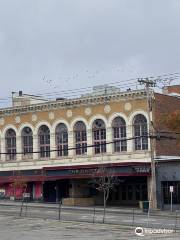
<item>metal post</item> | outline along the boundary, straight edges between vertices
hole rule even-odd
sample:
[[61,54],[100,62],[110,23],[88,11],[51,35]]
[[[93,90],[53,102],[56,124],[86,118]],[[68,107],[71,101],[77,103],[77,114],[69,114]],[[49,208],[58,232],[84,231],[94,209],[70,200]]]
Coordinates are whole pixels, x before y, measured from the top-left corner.
[[171,212],[173,212],[173,207],[172,194],[173,192],[172,191],[170,192],[171,198]]
[[95,210],[95,206],[94,205],[93,216],[93,225],[95,222],[95,212],[96,214]]
[[24,199],[22,199],[22,201],[20,211],[20,218],[22,215],[23,205]]
[[175,219],[175,223],[174,230],[176,234],[177,222],[177,211],[176,209]]
[[134,226],[134,209],[133,209],[132,222],[132,226]]
[[61,213],[62,201],[60,199],[59,204],[59,214],[58,219],[60,222],[61,218]]
[[27,216],[27,206],[28,198],[26,198],[26,207],[25,212],[25,216]]
[[104,225],[105,221],[106,207],[106,191],[104,189],[104,203],[103,216],[103,221],[102,221]]
[[56,193],[56,202],[60,201],[59,200],[59,189],[58,184],[57,182],[55,187]]

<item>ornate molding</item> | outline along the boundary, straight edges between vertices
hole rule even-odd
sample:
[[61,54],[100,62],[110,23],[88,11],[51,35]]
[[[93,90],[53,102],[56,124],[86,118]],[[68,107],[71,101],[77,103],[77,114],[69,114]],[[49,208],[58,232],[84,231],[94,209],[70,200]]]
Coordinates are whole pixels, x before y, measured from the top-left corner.
[[137,99],[145,99],[146,97],[146,92],[143,90],[136,90],[138,91],[125,92],[106,95],[91,96],[78,98],[74,99],[70,99],[54,101],[50,101],[46,103],[37,104],[20,107],[12,107],[8,108],[0,109],[0,117],[12,115],[18,115],[30,112],[32,113],[42,111],[50,111],[57,109],[64,109],[76,106],[77,107],[81,106],[94,105],[107,103],[114,102],[130,100]]
[[5,121],[3,117],[1,117],[0,120],[0,124],[2,127],[5,123]]

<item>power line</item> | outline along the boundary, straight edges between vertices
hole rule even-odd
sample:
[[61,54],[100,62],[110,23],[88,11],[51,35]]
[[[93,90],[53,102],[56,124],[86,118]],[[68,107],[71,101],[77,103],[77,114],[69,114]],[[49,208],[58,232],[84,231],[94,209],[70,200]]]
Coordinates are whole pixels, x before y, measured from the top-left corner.
[[[50,98],[51,97],[60,96],[66,98],[73,98],[79,96],[85,96],[87,93],[87,96],[94,96],[96,95],[105,94],[105,92],[103,93],[103,89],[98,90],[98,88],[95,92],[95,95],[94,94],[93,92],[86,92],[85,89],[81,88],[83,89],[78,89],[57,92],[46,93],[40,94],[35,94],[38,95],[40,97],[46,97]],[[128,84],[123,83],[125,84],[120,84],[115,87],[123,88],[125,88],[137,86],[137,83],[126,83]],[[8,98],[4,98],[0,99],[0,101],[7,101],[11,100],[11,97],[6,97]],[[108,86],[105,86],[104,90],[105,88],[108,92]],[[121,89],[119,89],[120,92]],[[110,85],[109,87],[111,87]],[[116,86],[112,86],[114,87]]]
[[[85,94],[86,91],[88,91],[92,90],[92,87],[88,86],[90,87],[79,88],[66,90],[57,91],[53,92],[41,93],[37,93],[33,94],[36,95],[44,97],[44,98],[49,97],[54,97],[58,95],[63,95],[65,99],[66,98],[71,98],[76,97],[82,94]],[[137,85],[138,79],[141,79],[139,78],[132,78],[130,79],[119,81],[110,82],[104,85],[107,86],[111,85],[115,87],[123,88],[123,89],[127,87],[136,87]],[[150,79],[153,79],[157,84],[157,82],[161,82],[164,80],[162,79],[170,78],[171,80],[176,79],[180,77],[180,73],[178,72],[174,73],[164,74],[160,75],[147,77]],[[1,98],[0,101],[1,103],[5,101],[9,101],[11,98],[12,97],[3,97],[5,98]],[[90,94],[92,94],[92,92],[87,92]],[[102,93],[102,89],[101,91],[98,93]],[[99,92],[97,91],[96,91],[97,93]]]
[[[142,135],[140,136],[136,136],[128,138],[124,138],[118,139],[111,141],[105,141],[104,143],[100,143],[94,144],[83,146],[73,147],[69,147],[65,149],[62,149],[62,151],[64,150],[68,151],[72,150],[76,150],[86,148],[90,148],[102,146],[106,146],[107,145],[116,143],[121,142],[144,138],[145,139],[158,139],[156,140],[164,139],[170,139],[175,140],[178,138],[165,136],[151,135]],[[50,150],[40,151],[31,151],[27,152],[27,154],[38,153],[58,152],[60,151],[60,150],[56,148],[56,149],[51,148]],[[25,155],[25,153],[23,152],[9,153],[5,152],[1,152],[0,155],[13,155],[20,154]],[[149,149],[144,149],[147,150]],[[160,139],[159,138],[160,136]],[[68,146],[68,143],[67,144]]]
[[[139,78],[139,77],[137,78],[133,78],[121,81],[117,81],[109,82],[106,84],[104,85],[115,85],[117,86],[122,83],[125,82],[125,83],[135,81],[137,82]],[[148,77],[148,78],[152,78],[159,79],[165,77],[169,77],[167,76],[174,77],[172,76],[180,77],[180,73],[172,73],[168,74],[163,74],[161,75]],[[70,91],[71,93],[71,90],[67,91],[69,90],[65,90],[65,91],[56,92],[52,93],[54,92],[49,93],[45,93],[45,95],[64,92],[68,92]],[[84,89],[83,90],[91,89],[91,87],[85,87],[87,88],[83,88],[73,89],[76,91]]]
[[160,133],[174,134],[178,135],[179,133],[180,135],[180,132],[172,131],[161,131],[157,130],[157,134]]
[[[94,144],[88,145],[86,145],[86,148],[90,148],[99,146],[103,146],[111,144],[118,142],[126,141],[142,138],[149,138],[151,137],[147,135],[143,135],[141,136],[137,136],[129,138],[124,138],[116,140],[110,141],[109,142],[107,141],[103,143]],[[31,153],[40,153],[44,152],[42,153],[49,152],[57,152],[61,150],[55,149],[49,149],[51,150],[43,151],[31,151],[27,152],[30,154]],[[20,152],[12,153],[1,152],[0,154],[5,155],[10,155],[23,154],[24,156],[24,152]],[[78,146],[80,147],[69,147],[64,150],[75,150],[85,148],[82,146]]]

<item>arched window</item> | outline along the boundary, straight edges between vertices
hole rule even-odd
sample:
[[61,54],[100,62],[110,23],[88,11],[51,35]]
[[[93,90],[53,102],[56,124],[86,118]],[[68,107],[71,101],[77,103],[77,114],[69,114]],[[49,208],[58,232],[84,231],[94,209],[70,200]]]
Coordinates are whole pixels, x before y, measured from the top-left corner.
[[92,127],[93,135],[93,144],[95,145],[94,148],[94,153],[96,154],[105,153],[106,151],[106,129],[104,121],[100,119],[96,119],[98,120],[95,120]]
[[6,154],[7,152],[6,159],[9,160],[15,160],[16,158],[16,134],[14,130],[12,129],[8,129],[6,133],[5,139],[6,145]]
[[126,125],[125,120],[121,117],[117,117],[113,120],[112,124],[113,134],[114,148],[114,152],[116,152],[127,151],[127,140],[122,140],[125,139],[126,139]]
[[24,129],[23,127],[22,134],[22,144],[23,154],[23,158],[32,158],[33,154],[33,134],[31,128],[27,127],[25,127]]
[[74,129],[75,144],[76,148],[76,155],[80,155],[87,154],[87,137],[86,128],[85,124],[81,121],[79,121],[75,124]]
[[38,135],[39,139],[40,155],[41,158],[46,158],[50,157],[50,132],[49,128],[45,125],[43,125],[39,128]]
[[147,120],[145,116],[141,114],[139,114],[134,117],[133,129],[134,127],[134,135],[135,139],[134,140],[135,150],[147,150],[148,148],[148,139],[147,124]]
[[55,135],[56,135],[56,139],[57,155],[59,157],[64,156],[68,156],[68,131],[66,125],[64,123],[60,123],[56,128]]

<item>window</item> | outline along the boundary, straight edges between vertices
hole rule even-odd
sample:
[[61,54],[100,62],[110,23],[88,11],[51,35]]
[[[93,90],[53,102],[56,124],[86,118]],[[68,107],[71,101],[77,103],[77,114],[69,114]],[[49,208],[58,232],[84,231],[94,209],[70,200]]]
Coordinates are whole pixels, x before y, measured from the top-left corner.
[[67,156],[68,156],[68,131],[66,125],[62,123],[60,123],[56,128],[56,133],[55,131],[56,138],[57,154],[58,157]]
[[10,130],[7,130],[5,138],[6,146],[6,154],[7,152],[6,159],[9,160],[15,160],[16,158],[16,134],[14,130],[12,129],[8,129]]
[[39,139],[40,155],[41,158],[46,158],[50,157],[50,131],[48,127],[44,125],[42,125],[39,130],[38,135]]
[[96,154],[105,153],[106,151],[106,130],[105,125],[103,121],[104,120],[98,119],[94,121],[93,126],[93,137],[94,149],[94,153]]
[[135,136],[134,142],[135,146],[135,150],[147,150],[148,148],[148,139],[147,124],[147,120],[143,115],[139,114],[135,116],[134,121],[134,126],[133,124],[134,132],[134,138]]
[[23,158],[32,158],[33,154],[33,134],[31,128],[27,127],[25,127],[22,132],[22,144],[23,154]]
[[[124,119],[120,117],[116,117],[113,121],[112,123],[113,133],[114,148],[114,152],[116,152],[127,151],[127,147],[126,132],[126,124]],[[124,139],[126,140],[123,140]]]
[[87,138],[86,127],[84,123],[81,121],[79,121],[75,124],[74,129],[75,144],[76,148],[76,155],[82,155],[87,154]]

